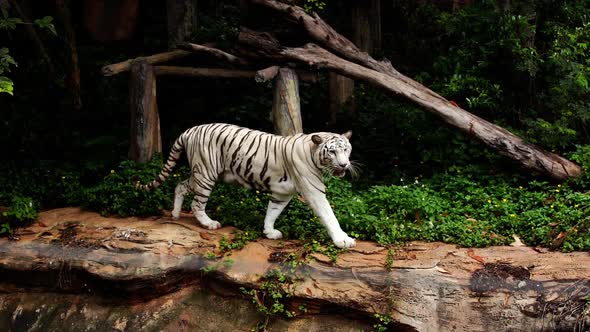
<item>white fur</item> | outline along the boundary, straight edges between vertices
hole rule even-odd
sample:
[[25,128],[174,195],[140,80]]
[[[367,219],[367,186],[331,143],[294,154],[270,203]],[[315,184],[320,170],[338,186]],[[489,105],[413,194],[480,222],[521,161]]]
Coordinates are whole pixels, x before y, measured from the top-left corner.
[[[265,185],[273,194],[273,199],[269,203],[264,223],[263,232],[268,239],[280,239],[283,233],[274,228],[274,223],[293,196],[298,193],[302,194],[314,213],[325,227],[334,244],[340,248],[355,247],[355,240],[349,237],[341,228],[326,197],[322,174],[323,169],[327,168],[338,172],[341,177],[350,166],[350,132],[343,135],[328,133],[319,133],[308,135],[300,134],[288,137],[282,137],[225,124],[213,124],[191,128],[181,135],[175,144],[175,150],[168,159],[168,171],[173,166],[183,148],[186,153],[192,170],[192,175],[190,179],[180,182],[175,189],[174,207],[172,213],[173,218],[178,218],[184,197],[189,191],[196,194],[191,206],[192,212],[201,225],[209,229],[217,229],[222,225],[207,216],[205,209],[211,190],[219,177],[228,182],[235,182],[246,187]],[[161,174],[165,179],[170,173],[164,169]],[[160,181],[154,181],[152,186],[158,186]],[[237,143],[232,145],[228,141]],[[243,144],[238,147],[237,142]]]

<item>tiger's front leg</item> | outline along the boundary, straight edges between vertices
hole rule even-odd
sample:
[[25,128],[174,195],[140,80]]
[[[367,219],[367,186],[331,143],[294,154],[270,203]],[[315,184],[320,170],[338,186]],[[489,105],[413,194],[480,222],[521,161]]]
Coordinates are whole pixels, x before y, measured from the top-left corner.
[[342,248],[350,248],[355,246],[356,244],[355,240],[347,235],[341,228],[335,215],[334,214],[329,202],[324,194],[320,192],[313,192],[309,193],[304,193],[305,200],[311,208],[314,213],[320,220],[325,227],[335,246]]
[[274,224],[277,218],[288,204],[292,198],[292,195],[285,195],[273,193],[267,209],[267,211],[264,222],[264,228],[263,232],[266,237],[270,239],[278,239],[282,238],[282,233],[278,230],[274,228]]

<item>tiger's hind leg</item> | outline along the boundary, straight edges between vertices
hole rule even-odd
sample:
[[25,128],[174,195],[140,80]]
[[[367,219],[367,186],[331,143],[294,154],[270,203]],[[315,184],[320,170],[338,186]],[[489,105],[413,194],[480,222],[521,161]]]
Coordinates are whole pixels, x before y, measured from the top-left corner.
[[274,224],[276,220],[283,210],[288,204],[293,196],[291,195],[284,195],[273,193],[267,209],[267,211],[264,222],[264,228],[263,232],[266,237],[270,239],[278,239],[282,238],[282,233],[278,230],[274,228]]
[[182,181],[176,186],[175,191],[174,206],[172,212],[172,217],[175,221],[176,220],[178,219],[181,211],[185,195],[190,191],[189,179]]
[[191,208],[194,215],[201,225],[206,228],[211,230],[220,228],[221,224],[217,221],[213,220],[206,214],[205,209],[211,192],[215,184],[216,179],[206,179],[204,176],[197,179],[194,175],[191,179],[191,187],[195,195],[193,200],[191,204]]

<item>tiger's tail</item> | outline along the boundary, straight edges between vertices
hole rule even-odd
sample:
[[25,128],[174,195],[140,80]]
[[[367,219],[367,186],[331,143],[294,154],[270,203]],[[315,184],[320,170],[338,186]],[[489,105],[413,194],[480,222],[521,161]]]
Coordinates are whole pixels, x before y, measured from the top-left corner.
[[178,137],[172,147],[171,151],[167,160],[157,177],[153,181],[148,184],[141,184],[138,180],[135,185],[136,189],[148,191],[158,187],[169,177],[171,173],[182,153],[185,149],[183,141],[183,134],[179,137]]

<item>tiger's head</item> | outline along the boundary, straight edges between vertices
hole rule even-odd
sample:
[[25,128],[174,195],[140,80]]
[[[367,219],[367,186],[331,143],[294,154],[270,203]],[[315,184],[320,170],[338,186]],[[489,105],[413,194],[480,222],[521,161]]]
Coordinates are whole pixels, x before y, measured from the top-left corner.
[[351,153],[352,147],[349,141],[352,134],[352,130],[340,135],[334,133],[330,136],[314,134],[311,138],[313,142],[317,147],[317,155],[321,166],[329,171],[335,176],[342,177],[349,171],[354,175],[356,175],[356,168],[349,159]]

